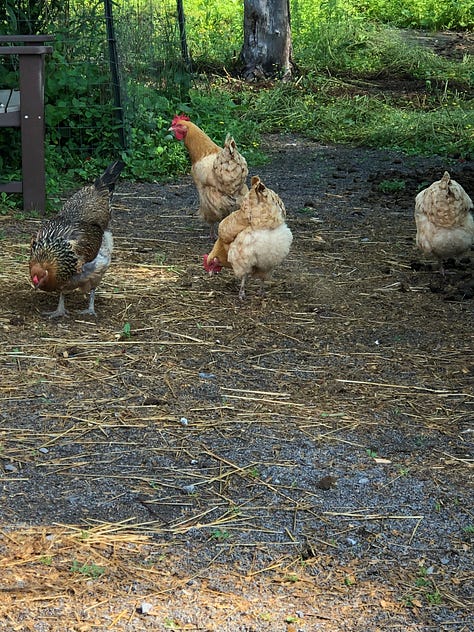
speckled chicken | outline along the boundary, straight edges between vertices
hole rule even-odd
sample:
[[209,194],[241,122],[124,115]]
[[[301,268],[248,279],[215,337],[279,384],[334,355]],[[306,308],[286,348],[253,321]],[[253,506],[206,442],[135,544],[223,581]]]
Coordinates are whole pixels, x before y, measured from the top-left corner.
[[211,238],[215,238],[215,223],[239,208],[244,195],[249,191],[246,182],[248,174],[247,162],[237,149],[235,141],[228,133],[223,148],[219,147],[206,133],[188,119],[187,115],[177,115],[173,119],[170,129],[178,140],[183,140],[192,164],[191,173],[197,189],[200,203],[199,212],[200,217],[211,226]]
[[232,213],[219,223],[218,238],[211,252],[203,257],[204,267],[210,274],[219,272],[222,267],[231,267],[237,278],[241,279],[239,298],[245,299],[245,284],[248,276],[254,276],[264,281],[270,276],[273,270],[288,255],[292,241],[292,234],[286,223],[286,210],[280,197],[273,191],[265,186],[258,176],[253,176],[251,183],[251,188],[243,200],[240,209]]
[[67,314],[64,303],[64,294],[77,289],[90,294],[88,309],[81,313],[94,315],[95,290],[110,265],[113,246],[113,238],[109,225],[111,217],[110,199],[117,179],[124,166],[123,162],[117,161],[107,167],[106,171],[91,185],[82,188],[66,201],[58,215],[41,226],[37,234],[32,238],[29,265],[31,280],[34,288],[49,292],[59,292],[59,302],[56,310],[47,314],[51,318],[61,317]]
[[416,243],[419,248],[427,254],[435,256],[440,262],[440,270],[444,275],[443,260],[460,257],[469,251],[474,241],[474,220],[470,211],[473,207],[473,202],[461,185],[451,178],[447,170],[441,179],[432,184],[417,195],[415,201]]

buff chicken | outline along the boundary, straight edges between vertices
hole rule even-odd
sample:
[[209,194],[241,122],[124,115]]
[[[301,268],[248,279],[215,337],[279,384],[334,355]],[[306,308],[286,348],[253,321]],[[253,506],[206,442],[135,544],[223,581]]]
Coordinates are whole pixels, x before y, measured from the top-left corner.
[[474,220],[470,211],[473,207],[473,202],[461,185],[451,178],[447,170],[441,179],[432,184],[417,195],[415,200],[416,244],[424,252],[437,258],[440,263],[440,270],[444,274],[443,261],[449,258],[459,258],[469,251],[474,241]]
[[211,138],[185,115],[177,115],[173,119],[170,129],[178,141],[183,140],[192,164],[191,173],[198,192],[199,200],[199,215],[210,227],[211,238],[215,239],[215,224],[230,213],[238,209],[243,198],[248,191],[246,183],[248,172],[247,162],[237,149],[235,141],[228,133],[223,148],[219,147]]
[[56,310],[47,314],[51,318],[61,317],[67,314],[64,302],[64,295],[76,289],[89,294],[89,307],[81,313],[94,315],[95,291],[110,264],[113,247],[113,238],[109,225],[111,217],[111,196],[117,179],[124,166],[123,162],[117,161],[109,166],[103,174],[92,185],[82,188],[66,201],[58,215],[41,226],[37,234],[32,238],[29,263],[30,277],[34,288],[49,292],[59,292],[59,302]]
[[221,221],[219,225],[217,241],[209,254],[203,256],[204,269],[211,274],[217,273],[224,267],[231,267],[236,277],[241,280],[239,295],[240,300],[245,299],[245,284],[249,276],[260,278],[262,282],[269,278],[273,270],[288,255],[292,241],[292,234],[285,221],[286,213],[282,200],[275,192],[265,186],[258,176],[253,176],[251,183],[251,188],[243,200],[239,210],[235,211]]

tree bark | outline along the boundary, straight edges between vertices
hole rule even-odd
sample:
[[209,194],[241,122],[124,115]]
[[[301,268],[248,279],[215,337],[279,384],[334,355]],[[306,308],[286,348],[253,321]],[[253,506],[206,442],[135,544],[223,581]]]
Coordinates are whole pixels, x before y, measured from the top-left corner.
[[247,81],[257,80],[261,78],[279,76],[284,80],[290,79],[292,71],[292,50],[289,0],[244,0],[244,41],[241,53],[243,68],[242,74]]

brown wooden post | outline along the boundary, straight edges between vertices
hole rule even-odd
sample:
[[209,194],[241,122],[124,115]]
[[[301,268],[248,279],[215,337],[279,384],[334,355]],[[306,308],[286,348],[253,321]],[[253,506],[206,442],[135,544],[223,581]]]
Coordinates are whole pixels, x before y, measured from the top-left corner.
[[23,207],[25,211],[36,210],[43,214],[45,210],[46,193],[45,176],[44,121],[44,54],[23,54],[19,55],[20,69],[20,93],[21,97],[20,106],[22,158],[23,196]]
[[[0,55],[18,55],[19,63],[20,112],[8,112],[0,114],[0,127],[21,127],[22,181],[0,184],[0,191],[23,193],[23,207],[25,211],[37,210],[44,215],[46,204],[45,166],[44,133],[45,128],[44,115],[44,63],[45,55],[52,52],[52,48],[48,46],[38,45],[46,41],[51,41],[54,37],[45,35],[31,36],[18,35],[14,36],[0,36],[0,51]],[[1,46],[4,42],[10,46]],[[25,44],[26,46],[12,44]]]

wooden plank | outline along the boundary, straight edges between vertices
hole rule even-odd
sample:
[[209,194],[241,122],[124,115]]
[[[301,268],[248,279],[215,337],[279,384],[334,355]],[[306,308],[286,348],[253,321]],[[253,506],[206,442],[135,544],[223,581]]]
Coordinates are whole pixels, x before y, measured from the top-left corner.
[[52,46],[0,46],[0,55],[5,55],[9,56],[14,55],[44,55],[52,52]]
[[20,127],[21,123],[20,111],[13,111],[15,112],[0,113],[0,128],[5,127]]
[[0,43],[41,43],[54,40],[54,36],[50,35],[2,35],[0,38]]
[[10,182],[4,183],[0,183],[0,192],[13,193],[22,193],[23,189],[23,185],[21,181],[12,181]]

